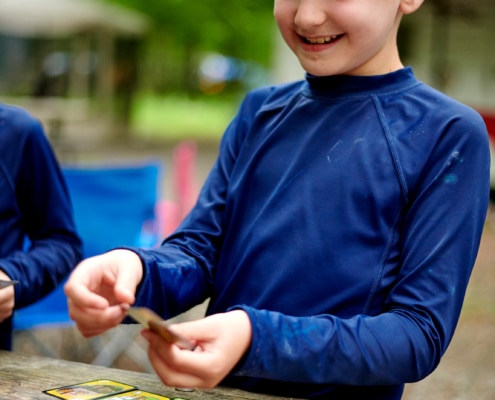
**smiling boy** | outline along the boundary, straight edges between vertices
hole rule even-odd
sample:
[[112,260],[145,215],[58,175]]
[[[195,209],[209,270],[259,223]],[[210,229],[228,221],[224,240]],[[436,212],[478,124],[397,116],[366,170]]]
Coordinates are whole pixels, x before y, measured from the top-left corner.
[[218,158],[192,211],[159,249],[119,249],[85,261],[77,267],[66,286],[72,316],[84,336],[94,336],[123,321],[126,304],[146,305],[168,319],[210,298],[206,318],[172,326],[197,345],[194,353],[170,344],[148,330],[143,333],[150,343],[149,358],[159,377],[169,386],[212,387],[218,384],[289,397],[337,399],[400,399],[405,383],[423,379],[435,369],[453,336],[477,253],[487,208],[489,188],[489,156],[487,130],[478,113],[418,81],[410,67],[403,67],[395,42],[401,18],[420,7],[422,0],[275,0],[274,15],[283,37],[307,72],[305,80],[249,92],[222,139]]

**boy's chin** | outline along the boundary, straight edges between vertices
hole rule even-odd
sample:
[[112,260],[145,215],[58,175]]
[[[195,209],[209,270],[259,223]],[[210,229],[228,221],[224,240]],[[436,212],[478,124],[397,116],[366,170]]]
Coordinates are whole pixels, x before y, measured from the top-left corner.
[[310,65],[303,63],[301,63],[302,68],[309,74],[315,76],[326,76],[339,75],[346,74],[346,70],[340,70],[335,68],[331,68],[322,66],[318,66]]
[[369,65],[365,65],[354,68],[343,67],[339,68],[332,63],[326,65],[323,63],[306,63],[300,61],[302,68],[311,75],[316,76],[333,76],[338,75],[361,76],[373,76],[386,74],[402,68],[402,65],[398,64],[393,66],[389,66],[389,68],[375,68]]
[[342,75],[346,75],[351,73],[350,69],[342,65],[338,65],[334,62],[316,58],[315,59],[299,58],[299,62],[301,66],[305,71],[311,75],[316,76],[323,76]]

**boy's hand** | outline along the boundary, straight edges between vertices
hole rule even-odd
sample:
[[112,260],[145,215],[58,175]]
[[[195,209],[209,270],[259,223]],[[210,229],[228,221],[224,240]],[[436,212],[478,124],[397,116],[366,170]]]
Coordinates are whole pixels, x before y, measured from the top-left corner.
[[168,342],[149,330],[143,331],[143,335],[149,342],[149,359],[158,376],[167,385],[173,387],[184,387],[211,388],[216,386],[235,366],[250,346],[252,334],[251,323],[247,313],[241,310],[236,310],[230,312],[214,315],[195,321],[171,325],[173,330],[194,342],[197,346],[195,350],[186,350]]
[[126,305],[134,304],[136,288],[142,278],[142,264],[137,254],[128,250],[114,250],[104,254],[83,260],[74,270],[65,285],[64,290],[68,299],[69,315],[75,322],[78,329],[85,338],[98,335],[119,324],[126,315]]

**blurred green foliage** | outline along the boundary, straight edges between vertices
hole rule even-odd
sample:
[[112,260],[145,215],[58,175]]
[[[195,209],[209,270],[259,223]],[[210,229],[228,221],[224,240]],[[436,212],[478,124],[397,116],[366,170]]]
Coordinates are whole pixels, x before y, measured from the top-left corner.
[[202,57],[209,53],[217,53],[237,59],[248,61],[268,69],[272,60],[274,41],[276,33],[271,0],[236,0],[232,1],[218,0],[106,0],[137,11],[149,17],[152,23],[150,31],[141,47],[140,87],[158,93],[175,91],[193,94],[198,92],[197,69]]

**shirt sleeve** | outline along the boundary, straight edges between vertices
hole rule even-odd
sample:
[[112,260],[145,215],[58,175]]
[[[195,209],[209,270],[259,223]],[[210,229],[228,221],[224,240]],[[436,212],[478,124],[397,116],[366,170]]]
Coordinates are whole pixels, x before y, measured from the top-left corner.
[[12,124],[12,130],[16,130],[11,139],[18,143],[16,147],[20,153],[15,155],[16,164],[14,163],[12,180],[26,238],[25,248],[14,252],[0,261],[0,266],[12,279],[20,281],[15,291],[15,305],[19,308],[30,304],[47,294],[65,278],[80,260],[82,256],[81,242],[74,223],[71,199],[58,162],[40,123],[24,114],[13,114],[16,119]]
[[235,164],[235,158],[242,141],[245,122],[239,112],[227,128],[220,143],[219,155],[199,193],[197,202],[173,234],[165,239],[158,249],[129,248],[138,254],[143,262],[144,276],[137,293],[136,303],[152,308],[166,319],[173,317],[203,302],[210,297],[224,234],[224,218],[229,176]]

